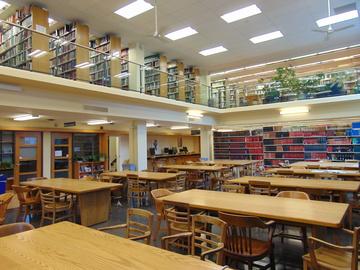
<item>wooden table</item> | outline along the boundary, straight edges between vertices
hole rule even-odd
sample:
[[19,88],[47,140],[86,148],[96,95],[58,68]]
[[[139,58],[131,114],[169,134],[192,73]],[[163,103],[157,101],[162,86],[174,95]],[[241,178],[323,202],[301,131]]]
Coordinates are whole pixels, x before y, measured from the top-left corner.
[[198,171],[213,172],[217,172],[226,169],[227,167],[216,165],[211,166],[203,165],[178,165],[175,164],[171,165],[164,165],[160,166],[160,168],[169,169],[176,169],[180,171]]
[[360,173],[359,171],[349,170],[340,170],[320,169],[303,169],[289,168],[291,169],[283,168],[273,168],[265,171],[268,173],[279,174],[284,174],[281,172],[288,172],[295,175],[312,176],[314,177],[322,175],[329,175],[336,176],[340,178],[345,178],[343,179],[351,178],[354,180],[360,179]]
[[81,224],[85,226],[88,226],[107,221],[109,216],[110,202],[111,197],[110,193],[112,188],[120,187],[120,184],[112,183],[107,183],[75,179],[59,178],[54,179],[40,180],[22,182],[23,185],[34,187],[47,190],[53,190],[77,195],[77,198],[80,210]]
[[280,221],[296,223],[317,226],[321,226],[333,228],[342,228],[344,219],[349,207],[349,204],[309,200],[303,200],[288,198],[283,198],[261,195],[256,195],[200,190],[193,189],[164,197],[163,200],[165,203],[172,204],[183,203],[188,204],[191,208],[214,211],[222,211],[236,214],[257,216],[263,218],[272,219]]
[[139,176],[139,179],[154,182],[165,182],[170,180],[174,180],[179,174],[178,173],[174,173],[154,172],[148,172],[128,171],[118,171],[116,172],[109,172],[103,173],[103,175],[108,176],[123,178],[126,178],[128,174],[135,174]]
[[357,193],[360,188],[360,182],[356,181],[325,180],[319,179],[311,179],[289,178],[274,177],[252,176],[245,176],[240,178],[229,180],[229,182],[237,183],[243,185],[247,186],[251,180],[259,181],[270,182],[272,187],[283,188],[287,190],[312,190],[329,191],[333,191],[338,193],[344,202],[344,196],[346,192]]
[[[238,169],[241,168],[246,168],[250,167],[251,171],[251,175],[254,175],[254,165],[260,162],[262,162],[262,160],[235,160],[217,159],[219,160],[207,161],[202,161],[196,162],[197,164],[210,165],[228,166],[233,167]],[[237,170],[236,175],[240,176],[240,172],[241,171]]]
[[219,270],[223,267],[188,256],[181,255],[137,242],[68,222],[63,222],[18,234],[0,238],[0,269],[13,270],[45,269],[62,270],[66,269],[77,270],[91,269],[94,270],[154,270],[181,270],[185,269],[192,270]]
[[355,170],[359,170],[359,165],[358,163],[344,162],[336,162],[326,161],[320,162],[303,161],[299,161],[301,162],[296,162],[291,164],[290,166],[293,168],[298,167],[305,167],[305,168],[309,166],[318,166],[322,169],[336,169]]

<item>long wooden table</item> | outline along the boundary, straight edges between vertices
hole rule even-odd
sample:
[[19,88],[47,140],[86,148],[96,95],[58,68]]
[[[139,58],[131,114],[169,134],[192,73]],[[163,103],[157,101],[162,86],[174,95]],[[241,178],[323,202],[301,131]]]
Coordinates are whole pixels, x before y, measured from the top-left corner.
[[290,173],[295,175],[312,176],[314,177],[322,175],[329,175],[336,176],[340,178],[345,178],[343,179],[351,178],[354,180],[360,179],[360,173],[359,171],[349,170],[341,170],[319,169],[305,169],[289,168],[291,169],[283,168],[273,168],[265,171],[268,173],[279,174]]
[[344,162],[339,162],[323,161],[319,161],[315,162],[311,161],[299,161],[301,162],[296,162],[291,164],[290,166],[293,168],[299,167],[303,167],[307,168],[309,166],[319,166],[320,169],[328,169],[353,170],[357,170],[359,169],[359,165],[358,163]]
[[176,169],[182,171],[198,171],[213,172],[217,172],[226,169],[227,167],[216,165],[211,166],[205,165],[179,165],[174,164],[170,165],[164,165],[160,166],[160,168],[169,169]]
[[349,204],[309,200],[303,200],[288,198],[282,198],[269,196],[244,194],[222,192],[193,189],[164,197],[163,201],[168,204],[188,204],[191,208],[214,211],[222,211],[236,214],[256,216],[280,221],[296,223],[317,226],[321,226],[333,228],[339,228],[343,226],[344,219],[349,207]]
[[126,178],[128,174],[135,174],[139,176],[139,179],[144,180],[156,182],[162,182],[166,181],[173,180],[178,176],[178,173],[172,173],[156,172],[152,172],[124,171],[119,171],[115,172],[109,172],[103,173],[103,175],[108,176],[123,178]]
[[63,222],[18,234],[0,238],[0,269],[13,270],[45,269],[62,270],[66,269],[77,270],[91,269],[94,270],[154,270],[181,270],[185,269],[192,270],[219,270],[223,267],[188,256],[185,256],[140,243],[106,233],[68,222]]
[[340,194],[343,201],[344,193],[350,192],[355,193],[360,190],[360,181],[347,181],[333,180],[311,179],[289,178],[274,177],[252,176],[245,176],[240,178],[229,180],[229,182],[235,183],[243,185],[248,186],[249,182],[254,180],[259,181],[270,182],[271,186],[279,188],[284,188],[288,190],[305,190],[330,191],[334,191]]
[[23,185],[34,187],[47,190],[53,190],[77,195],[80,212],[81,224],[85,226],[88,226],[107,221],[109,216],[110,202],[111,197],[110,193],[112,188],[116,188],[121,186],[120,184],[112,183],[107,183],[75,179],[59,178],[54,179],[40,180],[22,182]]
[[236,175],[240,176],[240,172],[239,169],[244,168],[250,168],[251,172],[249,173],[252,175],[254,175],[255,169],[254,171],[254,166],[258,163],[262,162],[262,160],[234,160],[220,159],[216,159],[218,160],[208,161],[202,161],[196,162],[196,164],[209,165],[229,166],[235,168],[236,170],[237,168]]

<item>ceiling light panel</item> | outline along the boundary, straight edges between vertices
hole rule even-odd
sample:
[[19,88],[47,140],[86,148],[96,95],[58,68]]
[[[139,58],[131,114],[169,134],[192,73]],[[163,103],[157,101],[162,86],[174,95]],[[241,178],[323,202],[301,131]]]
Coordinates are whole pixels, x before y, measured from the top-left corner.
[[221,46],[217,46],[219,47],[216,47],[200,51],[199,54],[204,55],[202,56],[207,56],[223,52],[228,51],[225,47]]
[[121,8],[113,12],[127,19],[130,19],[143,13],[147,11],[152,9],[154,6],[147,2],[143,0],[138,0],[134,2]]
[[347,12],[336,15],[331,16],[317,20],[316,22],[319,28],[320,27],[326,26],[330,25],[345,21],[356,18],[358,18],[358,12],[357,10],[353,10],[348,12]]
[[187,126],[173,126],[169,128],[172,130],[177,130],[188,129],[191,127]]
[[251,38],[250,41],[255,44],[271,40],[283,37],[283,34],[279,31],[276,31],[262,35]]
[[309,107],[304,106],[302,107],[295,107],[283,108],[280,110],[280,114],[283,115],[295,114],[308,113],[309,111]]
[[4,1],[0,1],[0,9],[5,9],[11,5],[9,4],[8,3]]
[[26,121],[31,120],[38,119],[41,117],[38,115],[24,114],[26,115],[21,115],[14,117],[14,119],[12,120],[19,121]]
[[108,124],[112,124],[113,122],[114,121],[100,120],[90,120],[92,121],[88,121],[87,124],[90,125],[99,125]]
[[199,33],[196,30],[190,27],[186,27],[186,28],[181,29],[170,33],[165,35],[165,37],[174,41],[180,39],[193,35]]
[[221,16],[222,19],[228,23],[230,23],[246,18],[256,15],[261,13],[261,11],[255,4],[244,8],[243,8],[227,13]]

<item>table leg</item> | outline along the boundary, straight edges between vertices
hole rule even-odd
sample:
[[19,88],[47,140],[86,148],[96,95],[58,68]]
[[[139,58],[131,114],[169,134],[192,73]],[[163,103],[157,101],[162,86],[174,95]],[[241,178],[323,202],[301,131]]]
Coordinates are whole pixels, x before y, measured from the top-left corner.
[[107,221],[109,217],[110,201],[111,196],[110,189],[105,189],[107,190],[102,190],[81,194],[78,195],[79,201],[79,206],[81,222],[81,225],[85,226],[89,226]]

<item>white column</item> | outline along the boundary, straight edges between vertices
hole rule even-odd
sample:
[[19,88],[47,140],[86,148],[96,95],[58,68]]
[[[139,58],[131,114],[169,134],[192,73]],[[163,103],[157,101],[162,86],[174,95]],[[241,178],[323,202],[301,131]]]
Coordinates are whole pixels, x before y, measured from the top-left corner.
[[201,158],[207,159],[209,160],[213,160],[213,132],[211,131],[211,127],[202,127],[200,131],[200,142]]
[[[129,88],[132,90],[140,91],[142,86],[144,86],[144,72],[143,72],[138,64],[144,65],[144,59],[145,55],[144,53],[144,49],[142,45],[138,43],[134,43],[129,45],[129,62],[129,74],[130,72],[129,79]],[[133,63],[138,63],[136,64]]]
[[129,132],[129,153],[130,163],[136,164],[137,170],[139,171],[147,169],[147,133],[146,122],[144,121],[134,121],[131,126]]
[[43,164],[42,168],[43,168],[42,176],[44,177],[51,178],[51,151],[52,153],[51,146],[51,132],[43,132],[43,145],[42,149],[43,153]]

